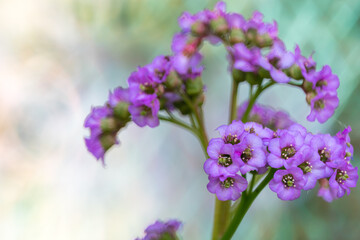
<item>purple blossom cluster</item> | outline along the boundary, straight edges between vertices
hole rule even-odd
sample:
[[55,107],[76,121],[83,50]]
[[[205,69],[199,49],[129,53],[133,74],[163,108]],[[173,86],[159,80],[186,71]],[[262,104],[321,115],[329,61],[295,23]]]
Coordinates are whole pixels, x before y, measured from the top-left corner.
[[[91,112],[85,120],[85,127],[89,128],[91,133],[89,138],[85,138],[86,145],[89,151],[98,159],[104,159],[105,152],[113,145],[117,143],[116,135],[120,128],[125,126],[125,124],[131,120],[140,127],[148,126],[152,128],[159,126],[159,119],[158,114],[160,110],[168,111],[178,110],[183,114],[191,113],[181,96],[185,95],[197,104],[202,104],[204,86],[201,79],[201,68],[193,69],[192,73],[182,74],[175,70],[174,63],[174,57],[170,56],[159,56],[154,59],[152,63],[142,67],[138,67],[137,71],[133,72],[128,79],[129,88],[123,88],[119,87],[110,94],[105,106],[93,108]],[[102,127],[113,127],[107,130]],[[110,126],[105,124],[113,124]]]
[[299,198],[302,190],[309,190],[314,188],[317,182],[321,185],[318,195],[322,197],[327,201],[343,197],[345,193],[350,194],[350,188],[355,187],[358,179],[357,167],[352,166],[351,162],[353,151],[349,136],[350,126],[335,136],[327,134],[312,134],[299,124],[293,124],[286,129],[279,129],[274,131],[256,122],[248,122],[234,121],[229,125],[223,125],[218,128],[221,137],[211,139],[207,149],[209,157],[204,164],[204,170],[209,176],[209,182],[207,186],[209,192],[216,194],[219,200],[237,200],[247,188],[248,183],[244,176],[249,172],[264,174],[270,168],[277,169],[269,185],[270,189],[275,192],[281,200],[293,200]]
[[306,94],[307,103],[311,106],[311,111],[307,118],[310,121],[318,120],[321,124],[329,119],[333,114],[338,105],[337,89],[339,85],[339,80],[328,65],[324,66],[320,71],[316,71],[316,63],[311,56],[307,57],[303,56],[298,44],[293,51],[288,51],[283,42],[278,36],[277,22],[269,23],[263,22],[263,15],[259,12],[254,12],[251,18],[246,20],[243,16],[237,13],[226,13],[226,3],[220,1],[215,6],[213,11],[206,9],[193,15],[187,12],[183,13],[178,20],[182,31],[174,36],[172,47],[174,54],[174,66],[177,71],[183,74],[190,74],[195,73],[200,70],[197,66],[202,57],[198,50],[205,39],[212,44],[223,43],[229,52],[230,68],[232,72],[237,71],[242,73],[242,77],[241,81],[247,81],[251,84],[261,84],[263,79],[271,79],[277,83],[291,83],[299,81],[296,85],[300,86]]
[[181,222],[180,222],[176,220],[170,220],[166,222],[158,221],[157,221],[153,224],[149,225],[145,230],[146,237],[142,238],[137,238],[134,240],[178,240],[177,232],[180,228],[182,226]]
[[[285,129],[291,126],[294,122],[286,112],[282,111],[277,111],[271,107],[262,105],[260,104],[254,104],[249,114],[248,119],[251,122],[256,122],[261,124],[264,126],[273,130],[281,129]],[[241,120],[248,106],[248,101],[246,101],[238,107],[237,116],[237,120]]]
[[112,92],[110,92],[108,100],[104,106],[93,107],[90,113],[85,120],[84,126],[90,130],[90,136],[85,139],[85,143],[89,151],[93,154],[96,159],[100,160],[104,163],[104,156],[106,151],[112,146],[119,143],[116,137],[117,134],[120,129],[126,126],[126,125],[130,120],[128,111],[129,101],[129,89],[124,89],[119,87]]

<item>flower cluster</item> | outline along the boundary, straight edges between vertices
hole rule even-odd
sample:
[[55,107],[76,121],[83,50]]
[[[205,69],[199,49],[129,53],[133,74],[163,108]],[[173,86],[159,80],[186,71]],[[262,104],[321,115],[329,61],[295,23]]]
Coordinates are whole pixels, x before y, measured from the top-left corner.
[[[254,104],[249,114],[248,119],[248,120],[252,122],[256,122],[261,124],[264,126],[273,130],[282,129],[288,128],[290,126],[294,123],[286,112],[282,111],[277,111],[274,109],[270,107],[259,104]],[[238,107],[237,116],[237,120],[241,120],[248,106],[248,102],[246,101]]]
[[219,200],[235,200],[239,198],[242,192],[247,189],[248,183],[244,177],[246,173],[251,172],[259,174],[265,173],[269,167],[277,170],[269,184],[270,189],[275,192],[281,200],[293,200],[298,198],[303,190],[313,189],[318,181],[321,187],[318,194],[327,201],[343,197],[345,193],[350,194],[350,188],[355,187],[358,179],[357,167],[353,167],[350,161],[353,154],[353,148],[349,139],[350,126],[335,136],[327,134],[312,134],[299,124],[293,124],[286,129],[281,129],[274,131],[255,122],[242,123],[241,121],[234,121],[229,125],[224,125],[217,128],[222,138],[213,138],[209,143],[207,150],[209,156],[204,165],[204,170],[209,176],[209,183],[207,187],[210,192],[216,194]]
[[90,113],[85,120],[84,126],[90,129],[90,136],[87,138],[85,138],[85,142],[88,149],[97,159],[101,159],[104,165],[104,155],[107,150],[113,145],[118,143],[116,136],[119,130],[125,126],[130,121],[128,109],[129,105],[129,90],[125,89],[118,87],[120,88],[115,89],[113,93],[110,92],[108,102],[103,106],[93,107]]
[[143,238],[137,238],[134,240],[178,240],[177,232],[180,228],[182,224],[179,221],[175,220],[170,220],[166,222],[158,221],[157,221],[153,224],[149,226],[145,229],[146,236]]
[[204,86],[201,79],[201,72],[198,68],[197,74],[193,74],[195,70],[190,74],[182,74],[176,71],[174,67],[174,58],[169,56],[159,56],[154,59],[152,63],[138,68],[138,70],[132,73],[128,79],[129,88],[120,88],[114,89],[114,93],[110,93],[108,100],[104,106],[93,108],[86,120],[84,126],[90,129],[90,137],[85,139],[88,150],[98,159],[104,159],[105,152],[113,145],[117,143],[116,135],[120,128],[124,127],[130,120],[141,127],[148,126],[153,128],[159,126],[159,119],[158,114],[161,109],[168,112],[178,109],[183,114],[189,114],[190,110],[184,101],[183,96],[185,96],[196,104],[201,105],[204,99],[203,94]]
[[208,40],[212,44],[221,43],[225,45],[229,53],[230,69],[237,77],[239,81],[248,81],[251,85],[260,84],[265,79],[270,79],[277,83],[288,83],[301,87],[306,94],[307,103],[311,106],[311,111],[307,119],[310,121],[318,120],[321,124],[331,117],[338,105],[337,89],[339,85],[339,81],[337,76],[333,74],[330,67],[326,65],[320,71],[316,71],[316,63],[311,56],[307,57],[302,55],[299,46],[295,47],[294,51],[288,51],[285,46],[282,40],[278,38],[277,22],[269,23],[263,22],[263,15],[259,12],[254,12],[251,18],[247,20],[241,15],[236,13],[226,13],[226,3],[220,1],[216,5],[213,11],[205,9],[193,15],[185,11],[179,19],[179,24],[182,30],[180,33],[176,34],[173,40],[172,47],[174,53],[175,67],[181,73],[189,73],[196,72],[197,69],[194,64],[200,62],[201,58],[199,51],[200,46],[204,40]]

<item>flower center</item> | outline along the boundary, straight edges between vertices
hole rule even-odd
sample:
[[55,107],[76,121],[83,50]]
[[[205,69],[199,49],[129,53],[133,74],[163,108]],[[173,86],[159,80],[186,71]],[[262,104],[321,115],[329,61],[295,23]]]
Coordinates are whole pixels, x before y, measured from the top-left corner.
[[234,179],[229,177],[225,180],[226,181],[221,182],[221,186],[225,188],[228,188],[233,186],[234,184]]
[[298,167],[302,169],[304,173],[308,173],[312,171],[312,165],[307,161],[304,162],[298,166]]
[[322,87],[327,86],[327,84],[326,80],[321,80],[316,83],[316,87],[324,88]]
[[218,159],[218,163],[222,166],[227,167],[231,165],[232,164],[232,160],[230,155],[226,154],[220,154]]
[[157,69],[155,71],[155,75],[160,79],[162,79],[164,77],[165,73],[165,71],[161,71]]
[[288,188],[291,187],[296,187],[295,183],[295,179],[294,179],[292,174],[286,174],[288,175],[284,175],[282,179],[283,185],[284,183],[284,187]]
[[147,107],[148,106],[144,106],[143,105],[142,110],[140,113],[141,116],[146,116],[151,115],[151,108]]
[[318,150],[318,154],[320,155],[320,160],[325,163],[328,162],[328,161],[330,157],[330,148],[328,151],[326,147],[322,148],[324,149]]
[[153,87],[150,83],[145,83],[140,85],[140,89],[145,93],[147,94],[151,94],[155,93],[155,91]]
[[338,183],[343,184],[344,184],[349,177],[347,173],[347,171],[342,171],[344,170],[337,169],[336,180]]
[[240,143],[240,139],[238,139],[236,134],[234,135],[229,134],[229,135],[224,138],[225,143],[229,143],[233,145]]
[[318,110],[323,109],[324,109],[325,105],[324,100],[322,99],[318,100],[314,103],[314,108]]
[[281,155],[282,158],[287,160],[288,159],[294,156],[296,152],[295,148],[294,148],[291,143],[290,146],[282,148]]
[[246,163],[252,158],[252,153],[253,149],[247,148],[242,152],[241,157],[242,161]]

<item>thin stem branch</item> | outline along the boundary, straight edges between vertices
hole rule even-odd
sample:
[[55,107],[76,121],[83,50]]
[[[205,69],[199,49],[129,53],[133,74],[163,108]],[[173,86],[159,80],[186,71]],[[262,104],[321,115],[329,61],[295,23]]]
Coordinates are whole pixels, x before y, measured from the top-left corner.
[[239,86],[239,82],[235,80],[233,80],[232,83],[232,90],[230,102],[230,110],[229,123],[230,123],[235,119],[236,119],[237,98],[238,90]]

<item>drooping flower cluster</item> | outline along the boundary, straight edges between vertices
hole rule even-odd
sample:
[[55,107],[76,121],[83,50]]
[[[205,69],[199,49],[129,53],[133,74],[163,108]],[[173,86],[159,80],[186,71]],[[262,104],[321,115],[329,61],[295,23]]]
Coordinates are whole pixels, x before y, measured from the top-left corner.
[[[259,104],[254,104],[249,114],[248,119],[251,122],[256,122],[261,124],[264,126],[273,130],[281,129],[285,129],[292,125],[294,123],[286,112],[282,111],[277,111],[274,109],[270,107]],[[246,101],[238,107],[237,118],[239,120],[241,120],[248,106],[248,102]]]
[[174,54],[174,62],[175,69],[184,74],[187,73],[197,72],[188,66],[192,64],[200,62],[201,56],[199,49],[203,41],[207,40],[212,44],[221,43],[225,45],[229,53],[230,69],[236,75],[240,77],[239,81],[248,81],[251,85],[261,84],[263,79],[271,79],[278,83],[294,83],[303,89],[306,94],[307,103],[311,106],[311,111],[307,119],[310,121],[318,120],[321,124],[331,117],[338,105],[337,89],[339,85],[339,80],[328,65],[324,66],[320,71],[316,71],[316,63],[311,56],[304,58],[298,45],[294,51],[288,51],[283,42],[278,36],[277,22],[267,23],[263,21],[263,15],[259,12],[254,12],[251,18],[247,20],[241,15],[237,13],[226,13],[226,3],[220,1],[216,5],[213,11],[205,9],[193,15],[185,11],[179,19],[179,24],[182,30],[180,33],[176,34],[173,40],[172,47]]
[[145,231],[146,236],[143,238],[137,238],[134,240],[178,240],[179,238],[177,235],[177,231],[179,230],[182,224],[179,221],[175,220],[170,220],[166,222],[158,221],[157,221],[146,228]]
[[335,136],[327,134],[312,134],[299,124],[293,124],[286,129],[281,129],[273,131],[255,122],[249,122],[244,124],[240,121],[234,121],[229,125],[224,125],[217,128],[222,138],[215,138],[210,141],[207,151],[210,158],[204,163],[204,170],[209,176],[208,191],[216,194],[219,200],[237,200],[247,188],[248,184],[243,176],[250,171],[255,171],[258,175],[266,172],[268,166],[277,170],[269,184],[270,189],[276,193],[281,200],[293,200],[298,198],[303,190],[313,189],[318,181],[321,187],[318,195],[322,197],[327,201],[343,197],[345,193],[350,194],[350,188],[355,187],[358,179],[357,167],[353,167],[350,161],[353,153],[353,149],[350,143],[349,132],[351,131],[350,126]]
[[148,126],[153,128],[159,126],[159,121],[158,114],[160,110],[171,111],[175,109],[179,110],[183,114],[187,114],[191,112],[181,96],[185,95],[199,106],[203,103],[203,91],[204,87],[200,75],[202,70],[198,69],[197,74],[181,74],[174,69],[174,62],[173,57],[165,56],[159,56],[154,59],[152,63],[142,67],[139,67],[137,71],[133,72],[128,79],[129,88],[124,89],[120,87],[114,90],[114,93],[110,93],[109,98],[104,107],[94,107],[86,120],[84,126],[90,129],[90,137],[85,139],[88,150],[98,159],[104,160],[104,154],[111,146],[117,143],[116,136],[117,132],[131,120],[140,127]]

